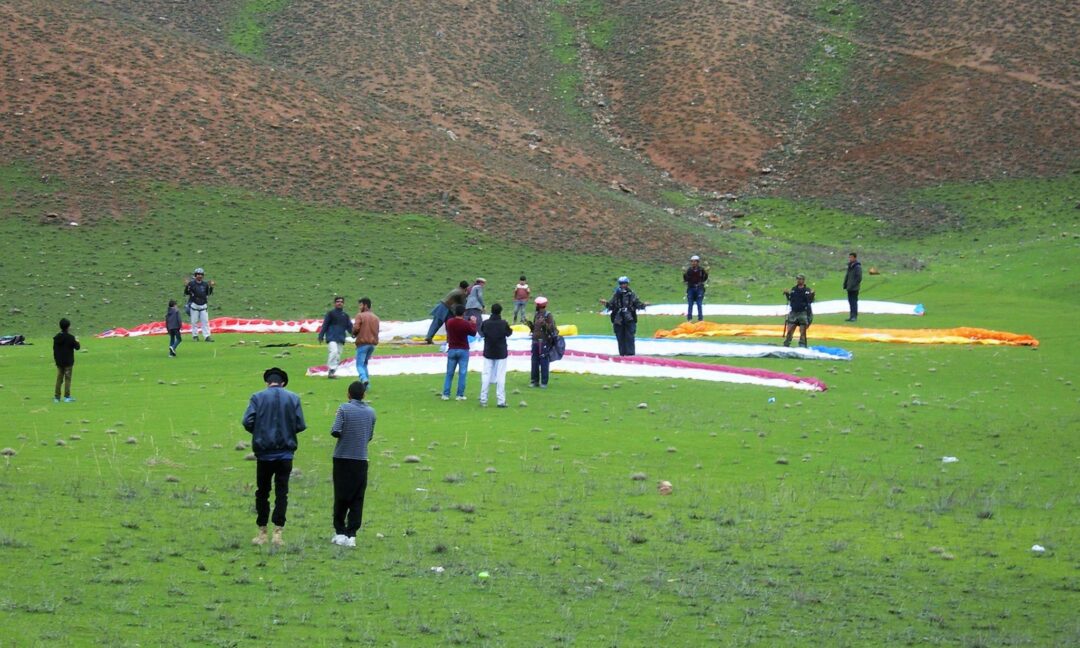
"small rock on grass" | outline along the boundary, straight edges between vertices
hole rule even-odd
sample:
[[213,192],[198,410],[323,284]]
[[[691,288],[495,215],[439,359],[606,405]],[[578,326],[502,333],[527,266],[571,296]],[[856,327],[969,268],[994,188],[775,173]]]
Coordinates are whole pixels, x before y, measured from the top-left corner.
[[416,455],[408,455],[402,459],[404,463],[421,463],[421,458]]
[[137,444],[138,440],[133,436],[129,436],[125,441],[126,444]]
[[17,451],[10,447],[4,447],[0,452],[0,456],[5,456],[9,457],[17,455]]
[[777,458],[775,463],[778,464],[783,465],[787,465],[790,463],[789,462],[788,458],[784,457],[781,457]]

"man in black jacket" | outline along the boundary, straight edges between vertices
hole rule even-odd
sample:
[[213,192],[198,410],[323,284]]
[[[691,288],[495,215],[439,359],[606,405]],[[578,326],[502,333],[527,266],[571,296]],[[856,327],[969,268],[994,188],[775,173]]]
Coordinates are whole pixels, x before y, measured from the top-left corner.
[[609,300],[600,300],[611,312],[611,318],[620,356],[635,356],[636,348],[635,341],[637,318],[637,310],[642,310],[647,307],[629,287],[629,277],[623,276],[618,279],[618,286]]
[[306,425],[299,396],[285,389],[288,383],[287,373],[282,369],[275,367],[265,371],[263,377],[267,387],[251,396],[249,404],[242,419],[243,427],[252,434],[252,448],[257,460],[257,487],[255,495],[257,517],[258,535],[252,540],[252,544],[263,545],[268,541],[267,520],[271,519],[269,501],[270,484],[272,479],[275,487],[275,502],[272,518],[274,526],[272,544],[283,545],[282,533],[286,520],[289,484],[294,454],[298,446],[296,435],[306,429]]
[[498,302],[492,305],[490,318],[482,323],[481,328],[484,345],[484,359],[481,388],[479,400],[481,406],[486,407],[491,382],[495,382],[496,387],[497,407],[506,408],[505,378],[508,360],[507,339],[512,334],[512,330],[508,322],[501,317],[502,307]]
[[858,297],[861,286],[862,276],[861,264],[857,259],[857,254],[854,252],[850,252],[843,287],[847,292],[849,307],[849,318],[844,321],[849,322],[853,322],[857,321],[858,311]]
[[54,402],[59,403],[61,398],[61,389],[63,386],[63,402],[73,402],[75,398],[71,397],[71,385],[75,351],[81,349],[80,342],[69,332],[70,322],[67,318],[62,318],[59,323],[61,331],[53,338],[53,349],[54,359],[57,369],[57,375],[54,394]]

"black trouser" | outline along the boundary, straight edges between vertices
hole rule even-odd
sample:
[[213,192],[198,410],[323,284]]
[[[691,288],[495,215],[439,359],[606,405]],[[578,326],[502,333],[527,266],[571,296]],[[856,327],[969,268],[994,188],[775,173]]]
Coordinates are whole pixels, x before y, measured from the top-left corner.
[[613,323],[613,327],[618,346],[619,356],[631,356],[635,355],[636,347],[635,341],[636,329],[636,322],[630,321],[620,323]]
[[858,314],[858,299],[859,291],[847,291],[848,301],[849,305],[850,319],[856,319]]
[[[333,519],[335,533],[354,538],[362,523],[363,507],[367,483],[368,461],[334,457],[333,462],[333,474],[334,496]],[[346,523],[346,513],[348,513],[348,519]]]
[[[275,526],[284,526],[286,522],[286,514],[288,503],[289,480],[292,470],[292,458],[271,461],[257,460],[257,487],[255,495],[255,500],[257,516],[257,525],[261,527],[266,526],[268,519],[272,519]],[[269,497],[272,478],[274,482],[275,492],[275,501],[272,518],[270,514]]]

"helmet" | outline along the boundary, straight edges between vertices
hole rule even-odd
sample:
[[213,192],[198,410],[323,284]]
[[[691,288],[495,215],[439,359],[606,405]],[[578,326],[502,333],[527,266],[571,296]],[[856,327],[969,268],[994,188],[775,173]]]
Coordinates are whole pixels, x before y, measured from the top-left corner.
[[203,268],[199,267],[197,267],[193,272],[193,274],[205,274]]
[[617,282],[620,284],[627,283],[627,285],[630,281],[628,277],[626,276],[622,276],[618,278]]

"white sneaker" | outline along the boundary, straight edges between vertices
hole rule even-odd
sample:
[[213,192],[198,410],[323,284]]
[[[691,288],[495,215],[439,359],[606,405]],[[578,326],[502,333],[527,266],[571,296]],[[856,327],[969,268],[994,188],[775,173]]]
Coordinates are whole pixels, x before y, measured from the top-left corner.
[[466,401],[468,397],[464,396],[457,396],[456,399],[458,401]]
[[348,537],[347,536],[346,541],[344,546],[351,547],[356,547],[356,538],[354,537]]
[[332,544],[341,546],[345,546],[348,540],[347,536],[340,534],[335,534],[331,540]]
[[441,400],[446,401],[447,401],[450,399],[448,395],[441,395]]

